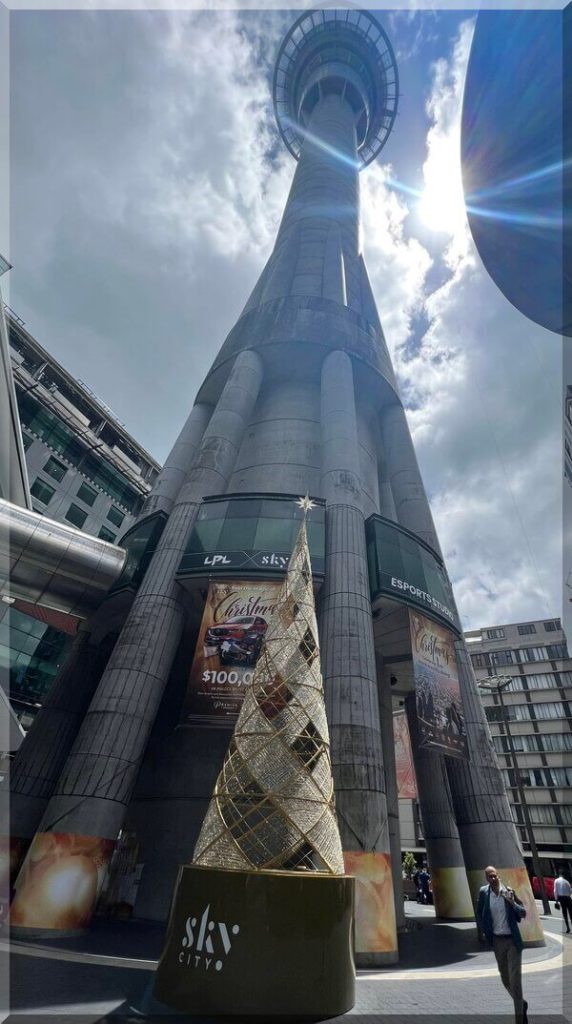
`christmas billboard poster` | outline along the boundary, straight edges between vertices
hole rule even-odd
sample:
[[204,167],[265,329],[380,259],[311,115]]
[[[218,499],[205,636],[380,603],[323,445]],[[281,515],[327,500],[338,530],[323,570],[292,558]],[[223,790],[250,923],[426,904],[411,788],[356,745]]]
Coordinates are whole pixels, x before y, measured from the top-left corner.
[[449,756],[468,760],[468,750],[455,651],[455,636],[446,628],[418,613],[409,610],[413,662],[416,692],[416,707],[419,726],[420,746],[434,748]]
[[180,724],[210,727],[233,727],[241,707],[246,686],[251,682],[256,664],[275,609],[281,582],[249,581],[210,582],[194,655]]
[[398,799],[417,800],[417,788],[409,732],[405,712],[400,711],[393,714],[393,729],[398,795]]

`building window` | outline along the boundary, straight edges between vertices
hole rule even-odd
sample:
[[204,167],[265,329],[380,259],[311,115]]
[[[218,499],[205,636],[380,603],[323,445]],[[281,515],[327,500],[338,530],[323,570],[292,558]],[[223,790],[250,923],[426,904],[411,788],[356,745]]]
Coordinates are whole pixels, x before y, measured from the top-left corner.
[[[547,733],[543,735],[542,739],[545,752],[546,751],[553,752],[572,751],[572,733],[556,734]],[[539,739],[541,737],[534,737]]]
[[[567,717],[565,708],[563,702],[557,701],[549,703],[515,704],[505,709],[509,712],[508,717],[517,721],[542,720],[563,718]],[[488,718],[488,712],[499,709],[486,708]],[[495,720],[502,720],[502,718],[497,719],[489,718],[490,721]]]
[[44,466],[42,470],[58,482],[63,479],[67,471],[67,467],[54,457],[50,457]]
[[567,648],[566,644],[556,644],[554,645],[547,645],[546,649],[547,655],[549,660],[563,659],[568,658]]
[[488,722],[503,722],[507,720],[507,718],[514,718],[514,715],[509,714],[512,709],[496,706],[489,706],[485,708],[485,714]]
[[30,489],[31,494],[40,502],[45,505],[48,505],[55,492],[55,488],[46,483],[38,477],[33,483]]
[[485,630],[485,635],[488,640],[501,639],[505,639],[505,633],[504,629],[497,628],[495,629],[491,629]]
[[519,692],[525,689],[522,676],[513,676],[510,683],[505,687],[506,691],[511,692]]
[[[529,806],[530,815],[532,823],[537,825],[544,824],[553,825],[557,824],[556,816],[554,807],[550,805],[548,806],[533,804]],[[561,808],[563,811],[565,808]]]
[[[536,689],[551,689],[557,687],[557,681],[555,673],[539,673],[539,674],[525,675],[529,690]],[[571,673],[562,673],[561,676],[572,675]]]
[[30,435],[22,430],[22,439],[23,443],[24,451],[27,451],[29,447],[33,444],[35,439]]
[[517,628],[520,635],[524,635],[536,633],[536,626],[532,623],[527,624],[519,624]]
[[561,628],[561,623],[560,619],[546,621],[543,623],[545,631],[559,631]]
[[99,532],[98,536],[105,541],[110,543],[114,543],[116,539],[116,535],[111,531],[104,526],[102,526]]
[[491,652],[491,663],[493,667],[509,665],[513,663],[513,652],[510,650],[504,650],[506,651]]
[[543,647],[533,647],[531,648],[525,648],[519,649],[515,652],[519,661],[523,663],[538,661],[543,661],[547,660],[547,648]]
[[120,527],[123,523],[125,517],[123,513],[117,508],[112,505],[107,514],[107,517],[115,526]]
[[568,805],[560,806],[560,812],[562,819],[563,823],[567,825],[572,823],[572,806]]
[[77,497],[91,507],[94,503],[98,495],[97,491],[86,483],[82,482],[77,492]]
[[87,513],[78,506],[72,503],[65,515],[65,519],[80,529],[82,528],[87,518]]
[[490,666],[490,659],[489,655],[484,653],[478,654],[471,654],[471,659],[472,663],[475,668],[485,668]]

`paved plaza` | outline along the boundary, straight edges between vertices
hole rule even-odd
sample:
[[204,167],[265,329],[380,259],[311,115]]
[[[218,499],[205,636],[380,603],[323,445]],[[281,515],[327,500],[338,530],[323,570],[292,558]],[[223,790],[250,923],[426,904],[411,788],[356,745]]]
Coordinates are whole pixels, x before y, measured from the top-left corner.
[[[137,1017],[133,1009],[144,1005],[144,993],[149,988],[163,940],[163,926],[130,922],[112,925],[101,921],[87,936],[40,945],[13,943],[11,961],[11,1021],[23,1024],[47,1015],[66,1024],[89,1024],[107,1015]],[[512,1022],[511,1004],[501,984],[492,952],[478,944],[473,924],[446,924],[435,921],[433,908],[410,903],[405,905],[409,930],[401,939],[401,963],[396,967],[358,973],[356,1006],[342,1019],[358,1019],[366,1024],[400,1022],[421,1014],[429,1021],[471,1019],[471,1024],[500,1023],[500,1017]],[[572,938],[563,933],[560,913],[554,912],[551,918],[542,918],[548,942],[545,948],[525,950],[523,958],[523,979],[531,1023],[557,1024],[572,1019]],[[1,941],[1,956],[8,957],[8,943]],[[284,979],[284,984],[293,984],[294,978]]]

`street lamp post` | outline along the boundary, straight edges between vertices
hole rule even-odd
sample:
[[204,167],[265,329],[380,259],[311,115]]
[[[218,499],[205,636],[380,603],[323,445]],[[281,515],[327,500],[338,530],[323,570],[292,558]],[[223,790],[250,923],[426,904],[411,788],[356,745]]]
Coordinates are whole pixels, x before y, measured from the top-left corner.
[[487,680],[483,680],[478,683],[480,689],[498,694],[502,711],[502,720],[505,726],[520,803],[531,852],[531,857],[535,875],[538,879],[544,914],[551,915],[551,911],[542,873],[528,805],[526,800],[522,778],[511,731],[507,710],[503,697],[503,692],[512,681],[512,676],[504,675],[500,676],[494,676]]

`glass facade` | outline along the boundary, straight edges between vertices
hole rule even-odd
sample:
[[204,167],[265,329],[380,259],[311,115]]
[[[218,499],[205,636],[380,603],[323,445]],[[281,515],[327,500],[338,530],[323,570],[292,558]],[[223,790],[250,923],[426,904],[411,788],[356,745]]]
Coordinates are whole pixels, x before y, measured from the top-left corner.
[[9,682],[10,690],[10,699],[18,716],[35,708],[35,704],[41,703],[51,686],[59,668],[66,656],[73,639],[70,635],[16,610],[12,609],[0,622],[0,665]]
[[460,634],[460,625],[457,617],[451,585],[443,565],[437,554],[410,532],[376,514],[366,521],[366,537],[372,602],[384,594],[396,601],[414,606],[442,622]]
[[136,525],[122,537],[121,546],[127,550],[127,558],[121,574],[113,586],[112,591],[128,588],[136,589],[141,582],[157,546],[166,522],[166,515],[159,513]]
[[[227,496],[220,499],[206,499],[201,506],[179,569],[179,575],[209,575],[213,572],[227,572],[237,570],[251,574],[280,574],[286,569],[304,513],[296,504],[297,496],[275,496],[248,494]],[[313,574],[324,574],[325,541],[324,506],[320,502],[309,515],[307,523],[308,540]]]

